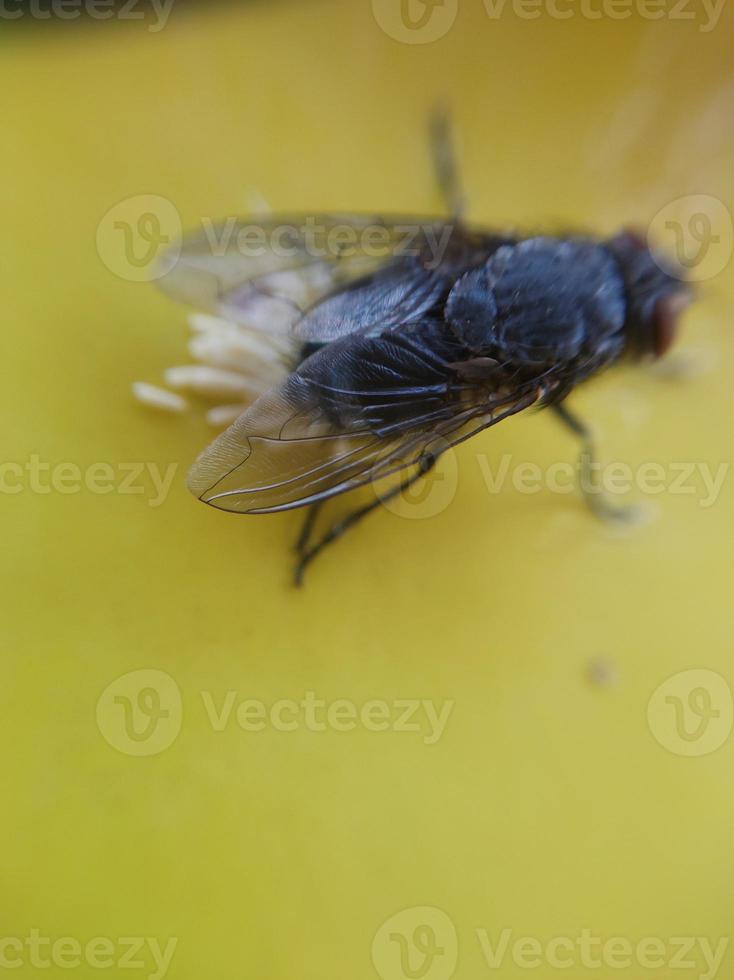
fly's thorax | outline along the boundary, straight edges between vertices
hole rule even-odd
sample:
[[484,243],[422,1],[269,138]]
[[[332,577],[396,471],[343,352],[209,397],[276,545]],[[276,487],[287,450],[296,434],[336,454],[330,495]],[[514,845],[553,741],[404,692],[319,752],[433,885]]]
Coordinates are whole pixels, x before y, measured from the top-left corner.
[[615,260],[601,244],[587,239],[560,239],[540,237],[501,247],[482,267],[466,273],[454,286],[446,302],[445,315],[452,331],[474,354],[491,356],[520,370],[536,371],[545,367],[597,360],[604,363],[617,357],[623,346],[626,302],[624,284]]

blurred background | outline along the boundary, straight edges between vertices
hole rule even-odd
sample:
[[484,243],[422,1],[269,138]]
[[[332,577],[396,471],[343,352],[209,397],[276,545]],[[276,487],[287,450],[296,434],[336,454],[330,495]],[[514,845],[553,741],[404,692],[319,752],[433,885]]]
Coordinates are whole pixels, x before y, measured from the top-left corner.
[[[2,216],[3,613],[0,964],[20,976],[113,976],[332,978],[556,977],[732,977],[732,759],[731,547],[734,494],[731,466],[733,12],[714,0],[300,0],[12,3],[0,15],[3,105]],[[515,419],[460,448],[429,485],[437,505],[384,509],[322,557],[302,592],[289,584],[298,514],[239,519],[201,506],[185,491],[185,469],[213,435],[201,413],[158,414],[132,400],[130,385],[187,361],[187,314],[156,289],[143,258],[184,229],[268,205],[280,213],[331,210],[435,213],[440,207],[424,131],[437,99],[451,105],[472,220],[491,226],[612,232],[631,223],[684,261],[699,290],[676,352],[664,366],[615,370],[577,393],[572,403],[595,428],[603,461],[628,467],[635,479],[620,499],[642,503],[650,520],[625,530],[596,523],[575,492],[558,492],[547,477],[554,464],[574,463],[579,446],[545,414]],[[543,474],[531,490],[517,471]]]

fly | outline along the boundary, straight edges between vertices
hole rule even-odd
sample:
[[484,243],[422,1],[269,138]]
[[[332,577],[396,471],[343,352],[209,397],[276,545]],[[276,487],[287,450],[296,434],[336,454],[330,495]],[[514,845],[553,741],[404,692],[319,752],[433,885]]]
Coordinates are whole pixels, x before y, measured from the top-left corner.
[[[433,145],[438,177],[452,218],[432,219],[331,215],[243,222],[221,255],[212,255],[208,236],[188,238],[161,282],[167,293],[234,323],[257,329],[263,340],[295,351],[281,381],[272,384],[198,457],[187,484],[196,497],[215,508],[239,514],[263,514],[309,507],[297,548],[296,583],[324,548],[382,504],[428,474],[445,449],[534,406],[548,408],[583,441],[581,485],[589,506],[600,516],[619,517],[620,511],[591,489],[595,479],[590,431],[569,409],[566,399],[580,383],[622,360],[663,356],[674,341],[679,315],[691,296],[677,269],[653,256],[643,237],[627,231],[605,240],[582,235],[525,237],[472,227],[462,219],[462,196],[445,115],[433,120]],[[392,477],[393,485],[376,500],[356,509],[314,541],[316,512],[328,498]],[[254,226],[261,232],[261,249],[242,247]]]

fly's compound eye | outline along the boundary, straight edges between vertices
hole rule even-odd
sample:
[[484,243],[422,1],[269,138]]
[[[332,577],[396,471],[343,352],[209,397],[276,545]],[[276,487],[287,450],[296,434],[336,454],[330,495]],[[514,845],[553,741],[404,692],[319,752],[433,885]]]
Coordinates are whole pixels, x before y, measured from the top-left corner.
[[618,234],[614,240],[621,248],[631,251],[647,251],[648,245],[646,238],[643,232],[636,228],[626,228]]

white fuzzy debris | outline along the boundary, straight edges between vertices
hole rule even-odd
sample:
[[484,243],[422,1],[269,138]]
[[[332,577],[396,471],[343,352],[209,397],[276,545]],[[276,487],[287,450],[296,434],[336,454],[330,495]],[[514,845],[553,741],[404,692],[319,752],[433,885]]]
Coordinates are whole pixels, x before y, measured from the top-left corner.
[[295,358],[294,342],[289,338],[275,338],[238,327],[223,321],[219,321],[214,325],[210,323],[204,328],[199,324],[191,324],[194,334],[189,343],[189,351],[194,359],[210,366],[241,371],[247,375],[267,380],[272,383],[281,378]]
[[271,336],[279,335],[285,337],[290,334],[294,325],[301,315],[301,310],[289,300],[257,293],[247,286],[241,292],[232,293],[227,302],[221,305],[222,312],[230,322],[266,332]]
[[[273,333],[271,324],[262,332],[233,320],[196,312],[189,317],[191,336],[187,347],[195,363],[168,368],[164,373],[165,382],[172,388],[187,391],[216,403],[204,411],[208,424],[220,429],[229,425],[266,391],[283,381],[298,361],[301,342],[290,333]],[[183,412],[190,406],[182,395],[152,385],[136,382],[132,388],[138,400],[168,411]],[[269,297],[257,297],[258,302],[282,303]],[[289,316],[293,316],[293,309],[289,306]]]
[[255,335],[240,331],[234,331],[217,334],[195,335],[190,343],[194,348],[205,352],[212,351],[230,352],[233,357],[243,359],[243,363],[248,363],[252,360],[262,364],[278,365],[282,366],[286,352],[285,345],[271,344],[265,343]]
[[236,339],[253,350],[261,352],[263,356],[270,358],[278,353],[291,358],[301,345],[301,341],[289,332],[284,334],[245,325],[220,317],[203,314],[190,314],[189,325],[194,334],[214,337]]
[[164,373],[164,378],[167,384],[176,389],[185,389],[209,397],[239,397],[246,399],[252,394],[252,381],[243,375],[234,371],[228,371],[206,365],[185,365],[166,369]]
[[301,270],[286,270],[272,273],[263,279],[261,287],[275,296],[282,296],[297,304],[302,308],[311,303],[315,296],[327,289],[332,283],[332,274],[325,264],[314,264]]
[[206,416],[207,422],[212,426],[218,428],[223,428],[228,426],[234,422],[246,409],[249,405],[243,404],[236,405],[219,405],[207,411]]
[[132,389],[134,397],[141,403],[156,409],[174,413],[181,413],[187,410],[188,404],[185,398],[178,394],[145,382],[132,382]]
[[230,325],[230,322],[222,318],[202,313],[194,313],[189,316],[188,321],[191,331],[197,333],[208,333],[222,329]]
[[210,338],[224,338],[237,339],[250,344],[253,350],[257,350],[270,357],[274,352],[286,354],[291,354],[298,342],[290,333],[283,334],[250,326],[217,316],[199,313],[194,313],[189,316],[189,325],[191,330],[195,335]]

